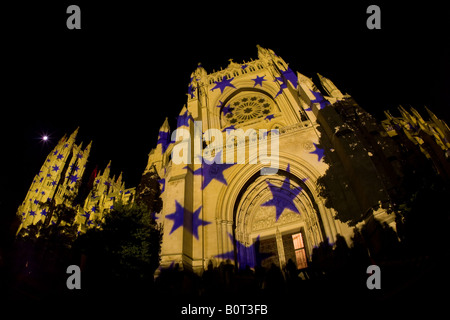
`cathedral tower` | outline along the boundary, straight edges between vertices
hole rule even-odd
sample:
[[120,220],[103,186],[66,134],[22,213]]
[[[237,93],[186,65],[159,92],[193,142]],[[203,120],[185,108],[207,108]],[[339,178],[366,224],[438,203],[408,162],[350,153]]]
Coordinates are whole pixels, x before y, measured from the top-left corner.
[[126,203],[133,201],[136,188],[126,188],[121,173],[117,179],[110,176],[111,160],[102,172],[93,171],[90,178],[85,187],[89,191],[80,199],[83,203],[75,203],[74,201],[78,193],[85,170],[91,148],[92,142],[84,149],[81,142],[78,146],[75,142],[78,131],[78,127],[69,137],[64,136],[49,154],[37,175],[36,175],[24,200],[18,209],[18,215],[22,217],[22,222],[18,229],[18,233],[29,226],[40,223],[47,224],[54,223],[57,218],[52,216],[52,209],[61,204],[77,210],[75,221],[78,225],[78,229],[81,233],[91,227],[98,226],[105,214],[113,208],[114,202],[119,201]]
[[84,173],[92,142],[87,147],[83,149],[82,144],[78,145],[74,143],[78,132],[78,127],[69,137],[65,136],[61,139],[47,157],[38,173],[35,177],[25,198],[18,210],[18,214],[22,217],[22,222],[18,231],[32,224],[36,224],[40,221],[50,223],[51,218],[48,206],[44,203],[53,203],[56,205],[64,203],[69,199],[74,198],[78,191],[79,183]]

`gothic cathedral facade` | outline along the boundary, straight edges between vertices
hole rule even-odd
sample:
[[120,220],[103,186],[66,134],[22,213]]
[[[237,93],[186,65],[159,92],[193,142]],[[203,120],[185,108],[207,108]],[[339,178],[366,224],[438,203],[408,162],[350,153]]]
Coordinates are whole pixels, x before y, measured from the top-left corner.
[[[324,174],[328,166],[323,160],[328,154],[319,144],[320,134],[317,119],[319,110],[345,97],[328,78],[320,77],[321,82],[328,95],[325,99],[310,78],[291,70],[285,61],[271,50],[258,46],[258,59],[241,64],[231,61],[226,69],[210,74],[200,65],[192,74],[188,90],[188,101],[178,117],[177,130],[184,128],[192,138],[213,128],[223,132],[223,149],[215,149],[216,155],[222,157],[223,164],[209,164],[205,161],[195,161],[195,152],[189,152],[190,161],[177,164],[171,159],[173,150],[181,143],[188,143],[191,151],[196,149],[195,138],[186,140],[178,134],[171,136],[175,143],[170,143],[167,119],[160,130],[157,147],[151,151],[146,171],[155,170],[161,178],[163,209],[159,217],[164,226],[162,249],[162,267],[177,263],[193,270],[202,270],[210,260],[218,263],[225,258],[242,265],[256,266],[256,262],[268,267],[272,263],[282,266],[291,258],[299,268],[306,267],[313,248],[323,241],[335,242],[337,234],[351,239],[352,228],[336,219],[334,209],[326,208],[324,198],[318,194],[317,179]],[[254,138],[246,137],[245,163],[225,164],[226,144],[234,143],[235,150],[240,147],[227,136],[227,130],[259,131]],[[278,169],[275,174],[263,175],[261,170],[268,166],[262,159],[251,162],[250,151],[253,142],[260,149],[263,139],[268,139],[268,145],[278,143]],[[208,152],[208,137],[204,136],[202,140],[203,156]],[[277,130],[277,141],[273,141],[274,136],[271,130]],[[201,131],[194,129],[201,124]]]

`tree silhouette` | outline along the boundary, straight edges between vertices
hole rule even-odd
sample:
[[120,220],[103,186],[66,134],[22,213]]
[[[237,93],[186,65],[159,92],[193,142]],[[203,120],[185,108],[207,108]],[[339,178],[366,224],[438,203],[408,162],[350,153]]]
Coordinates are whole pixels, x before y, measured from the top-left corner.
[[160,248],[162,237],[162,230],[153,219],[150,211],[146,206],[135,204],[124,204],[119,202],[114,204],[114,209],[106,215],[100,228],[89,229],[85,234],[79,236],[75,245],[81,254],[86,257],[87,284],[94,290],[107,291],[113,288],[143,288],[153,281],[153,274],[159,265],[160,257]]
[[376,131],[373,124],[374,119],[357,105],[353,98],[349,98],[328,106],[319,111],[317,120],[321,125],[317,127],[320,137],[318,146],[325,150],[324,162],[328,165],[328,169],[318,180],[319,194],[325,198],[325,205],[336,210],[336,219],[354,226],[380,204],[388,201],[388,196],[385,179],[383,180],[373,158],[375,154],[373,148],[374,142],[367,138],[369,130]]
[[145,172],[142,177],[140,183],[136,189],[136,198],[135,202],[140,205],[145,205],[151,212],[156,213],[160,212],[162,208],[162,201],[160,197],[161,193],[159,182],[159,177],[154,166],[152,166],[149,171]]

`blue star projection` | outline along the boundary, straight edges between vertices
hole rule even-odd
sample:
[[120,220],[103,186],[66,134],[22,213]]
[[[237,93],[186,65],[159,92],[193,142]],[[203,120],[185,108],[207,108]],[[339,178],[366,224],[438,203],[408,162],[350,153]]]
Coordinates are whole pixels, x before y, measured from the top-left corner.
[[85,210],[84,214],[80,215],[86,218],[86,221],[88,221],[90,217],[90,213],[86,211]]
[[201,219],[199,217],[201,209],[201,205],[194,213],[183,207],[179,202],[175,200],[176,208],[175,212],[166,216],[167,219],[174,221],[172,228],[169,234],[170,235],[180,227],[184,227],[186,229],[198,240],[198,228],[201,226],[205,226],[212,223]]
[[161,195],[165,190],[165,178],[161,178],[163,179],[159,179],[158,182],[160,185],[161,191]]
[[311,103],[319,103],[319,110],[320,110],[326,107],[324,106],[330,105],[330,102],[326,100],[320,92],[316,92],[312,90],[310,90],[314,96],[316,98],[313,100],[311,100]]
[[293,88],[297,88],[298,83],[298,79],[294,71],[288,67],[286,71],[281,71],[281,75],[286,79],[286,81],[292,82],[290,83],[295,87]]
[[171,143],[171,137],[170,132],[164,131],[159,131],[158,139],[157,141],[157,145],[160,144],[161,144],[162,149],[162,153],[166,153],[165,152]]
[[269,121],[273,119],[274,119],[274,115],[272,114],[268,115],[263,119],[265,120],[269,120]]
[[224,116],[228,114],[232,114],[232,110],[235,109],[231,107],[229,103],[228,106],[226,106],[222,108],[222,112]]
[[281,77],[275,77],[275,81],[279,81],[280,83],[280,89],[276,95],[275,97],[276,97],[281,94],[284,89],[287,89],[287,84],[289,80],[295,89],[298,85],[298,80],[296,74],[289,67],[284,71],[280,70],[281,75],[279,76]]
[[264,79],[265,75],[261,77],[257,76],[256,77],[256,78],[250,80],[253,80],[255,82],[253,86],[254,88],[256,85],[260,85],[262,87],[263,84],[262,83],[263,81],[267,81],[268,80]]
[[236,130],[235,125],[231,125],[226,127],[221,131],[223,132],[229,130],[235,130],[235,128]]
[[189,94],[191,99],[195,97],[195,92],[196,88],[194,87],[192,83],[193,77],[192,78],[191,76],[190,81],[188,88],[188,96]]
[[156,221],[157,220],[160,218],[155,215],[159,214],[155,212],[151,212],[151,218]]
[[261,265],[262,261],[272,256],[272,253],[260,253],[260,241],[258,236],[254,243],[247,247],[239,241],[234,239],[233,234],[232,236],[229,232],[228,235],[232,243],[233,243],[234,249],[231,251],[221,254],[214,256],[217,258],[235,260],[235,251],[239,269],[243,269],[247,267],[254,268]]
[[[276,222],[286,208],[294,212],[300,214],[294,203],[294,199],[300,194],[303,189],[301,187],[297,187],[292,189],[291,190],[289,177],[286,176],[281,187],[274,185],[268,181],[267,182],[269,188],[272,194],[273,198],[270,200],[262,204],[261,206],[275,206],[276,210]],[[286,170],[289,174],[290,170],[290,167],[289,164]],[[302,179],[303,183],[307,179]]]
[[223,103],[223,102],[219,100],[219,103],[216,107],[220,109],[221,107],[222,109]]
[[211,89],[211,91],[214,91],[216,89],[220,89],[221,93],[223,93],[224,89],[227,87],[231,87],[236,89],[236,88],[231,82],[234,78],[234,77],[230,79],[226,79],[225,75],[222,80],[223,81],[218,82],[218,81],[213,82],[216,84],[214,88]]
[[183,114],[178,116],[177,119],[177,128],[184,127],[182,126],[189,127],[189,120],[193,120],[192,116],[189,113],[187,109]]
[[70,183],[75,183],[77,182],[79,178],[78,175],[72,175],[72,174],[68,176],[68,178],[70,181]]
[[203,176],[202,186],[202,190],[206,188],[212,180],[216,180],[223,183],[223,184],[228,185],[226,180],[223,174],[224,171],[235,164],[220,163],[216,163],[221,160],[221,156],[222,150],[215,155],[214,159],[210,164],[202,158],[202,167],[194,170],[186,166],[185,168],[189,170],[195,175],[199,175]]
[[286,83],[284,78],[282,77],[275,77],[275,80],[273,81],[277,81],[281,82],[280,85],[280,89],[275,96],[275,98],[282,93],[283,90],[287,88],[287,83]]
[[318,145],[319,144],[313,143],[315,148],[315,150],[309,153],[311,154],[315,154],[319,157],[318,158],[319,163],[324,156],[324,149],[319,148]]

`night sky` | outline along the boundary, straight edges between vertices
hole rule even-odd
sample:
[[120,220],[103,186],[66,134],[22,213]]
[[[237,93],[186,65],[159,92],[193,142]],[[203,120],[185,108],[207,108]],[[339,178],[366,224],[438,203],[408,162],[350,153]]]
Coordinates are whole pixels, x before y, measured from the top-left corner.
[[[394,115],[398,105],[413,106],[427,118],[422,106],[427,105],[438,116],[450,123],[449,92],[449,33],[444,30],[446,9],[443,5],[423,7],[417,1],[394,5],[385,1],[360,1],[356,4],[330,4],[318,1],[313,5],[296,1],[295,6],[281,2],[254,2],[250,4],[210,1],[203,7],[197,2],[182,2],[181,6],[172,1],[161,5],[111,1],[92,4],[85,1],[57,1],[53,4],[16,4],[2,8],[2,52],[7,54],[2,60],[2,132],[3,143],[1,154],[3,174],[0,183],[0,202],[2,218],[13,215],[46,157],[61,137],[80,127],[77,142],[93,143],[86,175],[97,165],[102,171],[110,159],[112,174],[123,173],[127,187],[137,186],[147,162],[147,155],[156,144],[159,127],[167,116],[173,130],[176,124],[176,117],[187,100],[187,91],[190,75],[200,61],[208,73],[225,68],[231,58],[238,63],[257,58],[257,44],[273,50],[287,62],[292,69],[313,78],[318,85],[317,72],[331,79],[343,93],[350,93],[361,106],[383,120],[383,110],[389,109]],[[381,6],[381,30],[367,30],[366,25],[366,9],[371,3]],[[66,7],[77,3],[81,9],[81,30],[67,30],[66,25]],[[50,140],[45,144],[39,138],[46,132]]]

